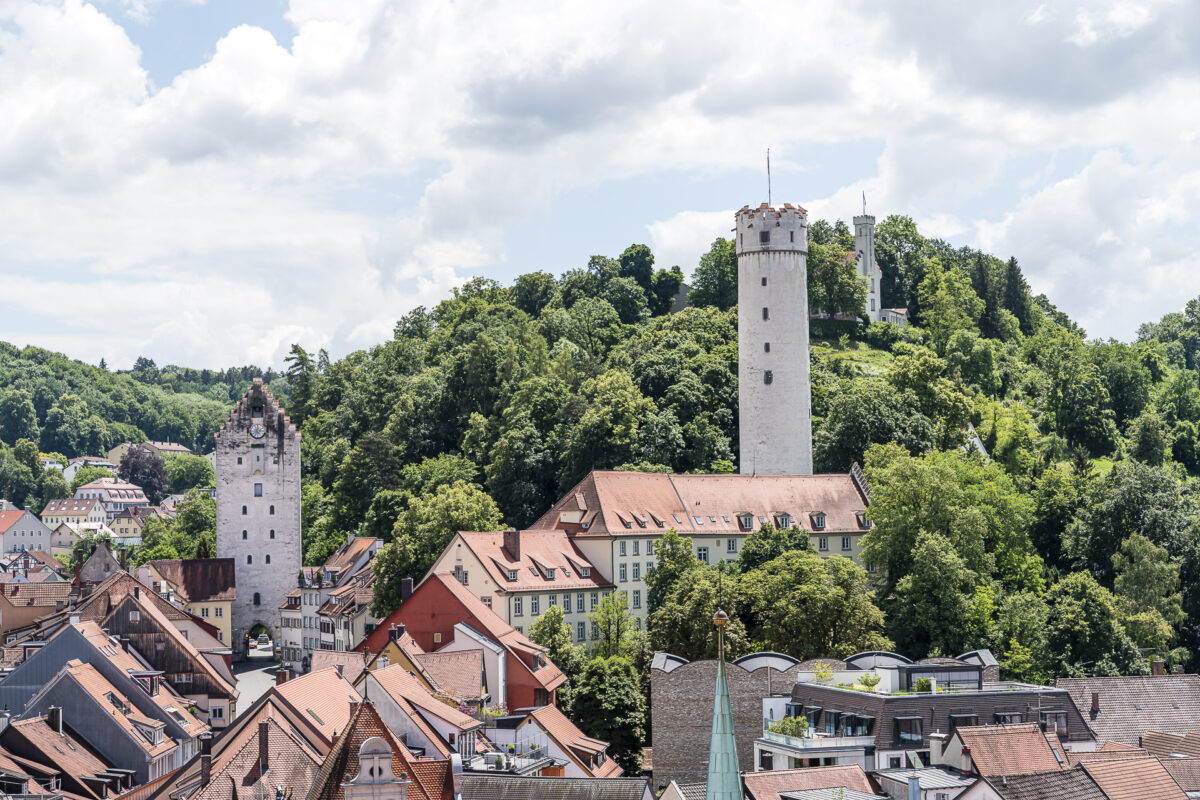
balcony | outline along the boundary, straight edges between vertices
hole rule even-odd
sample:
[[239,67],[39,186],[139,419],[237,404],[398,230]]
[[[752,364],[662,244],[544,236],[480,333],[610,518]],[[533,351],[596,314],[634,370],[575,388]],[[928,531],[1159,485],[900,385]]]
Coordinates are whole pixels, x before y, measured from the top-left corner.
[[837,750],[860,749],[874,746],[875,740],[875,735],[859,736],[830,736],[818,735],[811,737],[795,737],[764,730],[760,739],[774,744],[783,745],[793,750],[806,752],[822,750]]

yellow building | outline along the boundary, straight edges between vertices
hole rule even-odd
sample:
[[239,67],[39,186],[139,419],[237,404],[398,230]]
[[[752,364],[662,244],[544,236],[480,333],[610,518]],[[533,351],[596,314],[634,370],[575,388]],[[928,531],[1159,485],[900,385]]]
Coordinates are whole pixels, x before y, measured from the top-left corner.
[[161,596],[194,616],[216,628],[218,640],[230,645],[232,632],[231,622],[233,601],[236,596],[233,558],[215,558],[210,559],[169,559],[148,561],[137,569],[137,578]]

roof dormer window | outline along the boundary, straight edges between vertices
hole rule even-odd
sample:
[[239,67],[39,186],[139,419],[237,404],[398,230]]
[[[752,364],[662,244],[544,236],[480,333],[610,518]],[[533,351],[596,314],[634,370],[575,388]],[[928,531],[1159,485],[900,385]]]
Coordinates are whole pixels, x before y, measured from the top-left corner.
[[864,529],[868,529],[871,527],[871,523],[866,517],[865,512],[858,512],[856,515],[857,522],[860,528]]
[[547,580],[553,581],[555,578],[555,568],[547,568],[545,571],[545,576]]
[[579,571],[581,577],[590,577],[591,573],[591,567],[582,567]]
[[749,513],[738,515],[738,520],[740,528],[745,531],[751,531],[753,524],[753,515]]
[[776,527],[782,530],[790,529],[794,523],[793,518],[787,513],[782,513],[776,516]]
[[515,582],[518,578],[518,574],[517,570],[507,570],[507,580],[511,582]]
[[812,514],[810,514],[814,530],[823,530],[826,526],[826,516],[824,512],[816,512]]

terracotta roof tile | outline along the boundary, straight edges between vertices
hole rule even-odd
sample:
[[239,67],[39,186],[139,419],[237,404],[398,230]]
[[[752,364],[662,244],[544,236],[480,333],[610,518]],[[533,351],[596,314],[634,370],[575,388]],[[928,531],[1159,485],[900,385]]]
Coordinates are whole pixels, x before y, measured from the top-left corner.
[[[585,735],[572,721],[555,706],[542,706],[530,712],[529,716],[538,722],[548,735],[558,743],[561,749],[570,751],[581,763],[582,768],[593,777],[615,777],[621,775],[621,769],[606,753],[608,743]],[[593,767],[592,761],[600,759]]]
[[180,559],[158,560],[147,562],[169,583],[180,591],[185,602],[202,602],[231,601],[236,598],[236,592],[234,574],[234,562],[232,558],[213,558],[209,559]]
[[1145,751],[1152,755],[1162,758],[1169,758],[1176,755],[1181,755],[1193,757],[1200,757],[1200,734],[1192,733],[1185,734],[1167,733],[1156,731],[1148,731],[1141,737],[1141,744]]
[[[523,530],[515,533],[519,542],[517,554],[505,548],[505,532],[458,532],[460,539],[476,555],[500,590],[508,592],[525,591],[593,590],[612,586],[570,540],[564,530]],[[578,570],[582,567],[591,572],[588,577],[582,576]],[[515,575],[515,580],[509,580],[509,575]]]
[[4,533],[25,515],[27,512],[23,510],[12,510],[10,511],[0,511],[0,534]]
[[345,731],[349,718],[349,702],[361,702],[361,697],[351,684],[338,674],[336,669],[331,668],[316,672],[312,672],[276,686],[271,691],[275,693],[297,713],[309,717],[327,743],[331,743],[336,735]]
[[462,732],[482,727],[483,723],[459,711],[456,707],[438,699],[428,692],[419,681],[398,663],[384,668],[373,671],[371,675],[392,698],[398,700],[402,699],[424,712],[435,716],[445,723],[453,726]]
[[[213,759],[210,782],[189,796],[189,800],[228,800],[234,798],[274,797],[275,788],[280,785],[292,791],[295,797],[301,797],[317,774],[318,762],[311,751],[305,747],[276,719],[267,716],[260,721],[266,723],[268,772],[262,773],[259,763],[261,727],[257,722],[244,728],[234,743]],[[197,785],[199,776],[197,771],[188,773],[188,784]]]
[[157,757],[174,749],[177,745],[175,740],[163,734],[158,744],[152,743],[141,731],[139,726],[155,729],[166,727],[161,721],[149,719],[138,713],[127,696],[115,687],[92,665],[73,660],[66,665],[67,672],[99,706],[102,711],[106,713],[151,757]]
[[[770,475],[690,475],[603,471],[593,471],[561,500],[532,525],[532,529],[562,528],[579,537],[615,535],[641,536],[673,528],[683,535],[745,533],[751,532],[739,524],[738,515],[749,513],[753,517],[750,530],[757,530],[762,520],[774,522],[777,516],[785,513],[807,530],[813,531],[812,514],[825,513],[825,533],[863,532],[857,517],[867,506],[850,474],[794,476]],[[579,511],[579,497],[586,511]]]
[[982,776],[1003,775],[1013,775],[1060,770],[1061,766],[1045,736],[1037,724],[1017,724],[958,728],[955,732],[965,747],[970,747],[970,754],[975,770]]
[[481,648],[472,650],[451,651],[417,654],[413,656],[426,676],[434,682],[438,690],[458,702],[481,699],[483,692],[483,660]]
[[1200,792],[1200,758],[1167,758],[1161,759],[1161,763],[1185,792]]
[[856,765],[805,768],[744,773],[743,780],[747,796],[753,800],[779,800],[781,792],[831,788],[842,788],[872,794],[876,793],[862,768]]
[[1186,800],[1186,794],[1158,759],[1146,758],[1141,760],[1123,761],[1119,760],[1111,761],[1086,762],[1081,766],[1100,787],[1110,800],[1145,800],[1150,797],[1159,800]]
[[1023,775],[999,776],[987,779],[987,782],[1003,800],[1110,800],[1089,775],[1080,768],[1076,769]]
[[44,716],[11,722],[11,727],[23,737],[40,754],[39,758],[59,770],[78,779],[104,771],[110,766],[102,758],[91,751],[81,740],[66,732],[60,734],[51,728]]

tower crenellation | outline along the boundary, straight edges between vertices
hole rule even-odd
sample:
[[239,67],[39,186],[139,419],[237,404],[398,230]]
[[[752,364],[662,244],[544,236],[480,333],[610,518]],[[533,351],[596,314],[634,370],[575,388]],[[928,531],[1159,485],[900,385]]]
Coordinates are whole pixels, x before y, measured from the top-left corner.
[[244,655],[245,636],[257,623],[266,626],[277,640],[279,608],[293,587],[301,566],[300,495],[300,434],[260,377],[255,379],[215,436],[217,503],[217,555],[234,558],[237,595],[232,608],[232,645],[236,658]]
[[738,261],[739,404],[740,470],[748,474],[812,474],[810,363],[809,358],[809,317],[806,267],[808,223],[807,210],[788,203],[777,209],[764,203],[756,208],[744,207],[736,212],[735,245]]

